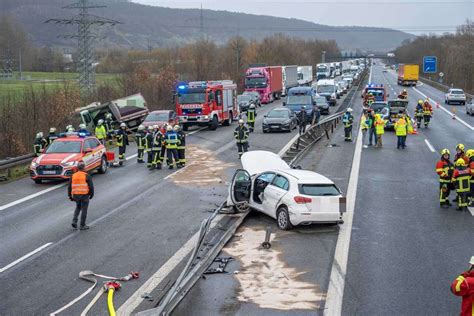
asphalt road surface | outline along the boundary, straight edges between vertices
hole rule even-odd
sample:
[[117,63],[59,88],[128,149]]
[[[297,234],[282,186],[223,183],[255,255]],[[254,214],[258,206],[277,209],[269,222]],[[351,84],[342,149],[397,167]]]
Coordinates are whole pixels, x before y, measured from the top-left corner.
[[[144,282],[174,254],[196,233],[202,220],[227,197],[227,179],[240,164],[233,136],[234,124],[230,127],[220,127],[217,131],[201,130],[190,131],[187,139],[188,149],[188,167],[170,176],[174,170],[148,171],[144,164],[136,164],[136,158],[129,159],[122,168],[109,169],[107,174],[93,176],[96,194],[89,207],[88,224],[92,227],[89,231],[79,232],[72,229],[70,225],[75,205],[67,199],[66,185],[56,184],[37,185],[27,178],[3,185],[0,204],[0,269],[10,267],[0,271],[0,306],[1,314],[18,315],[51,313],[83,292],[90,284],[77,278],[80,271],[89,270],[105,275],[122,276],[132,271],[140,271],[140,280],[127,282],[115,298],[115,306],[119,306]],[[262,116],[275,106],[281,106],[281,100],[258,109],[257,132],[250,135],[250,149],[263,149],[278,152],[297,132],[262,134],[261,129]],[[79,314],[91,299],[85,299],[66,311],[71,314]],[[91,312],[97,314],[106,312],[105,305],[97,303]],[[129,157],[136,153],[133,145],[126,151]],[[39,251],[18,263],[17,260],[35,251]]]

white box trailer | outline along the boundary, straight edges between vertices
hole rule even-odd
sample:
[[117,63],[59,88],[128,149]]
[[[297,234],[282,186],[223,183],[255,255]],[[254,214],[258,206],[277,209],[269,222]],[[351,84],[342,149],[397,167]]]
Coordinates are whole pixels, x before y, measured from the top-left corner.
[[290,88],[298,86],[298,66],[296,65],[290,65],[288,66],[282,66],[282,96],[286,96],[287,92]]
[[313,70],[312,66],[300,66],[297,68],[298,76],[298,85],[303,86],[309,85],[312,83],[313,79]]

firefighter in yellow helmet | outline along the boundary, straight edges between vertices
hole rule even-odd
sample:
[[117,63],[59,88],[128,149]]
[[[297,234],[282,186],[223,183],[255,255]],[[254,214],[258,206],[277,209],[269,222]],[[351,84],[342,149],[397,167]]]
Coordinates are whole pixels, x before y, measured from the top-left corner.
[[452,182],[452,178],[454,170],[454,164],[450,160],[450,151],[447,149],[442,149],[441,152],[441,156],[440,160],[436,163],[436,172],[439,177],[440,187],[439,185],[440,191],[440,207],[447,207],[451,206],[449,199],[450,192],[455,188]]
[[471,172],[470,187],[470,206],[474,206],[474,149],[470,149],[466,151],[466,155],[469,159],[469,163],[468,165]]
[[457,196],[458,194],[457,201],[458,206],[457,210],[462,211],[467,209],[469,202],[470,189],[471,171],[463,158],[459,158],[459,159],[455,161],[455,169],[453,173],[452,181],[453,181],[456,188]]

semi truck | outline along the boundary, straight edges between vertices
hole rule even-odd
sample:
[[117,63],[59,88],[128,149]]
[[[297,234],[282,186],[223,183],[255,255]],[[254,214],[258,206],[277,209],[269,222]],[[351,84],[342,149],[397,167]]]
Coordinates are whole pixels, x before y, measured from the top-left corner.
[[292,66],[282,66],[282,90],[281,94],[282,96],[286,96],[289,89],[298,85],[298,77],[297,68],[299,68],[295,65],[290,65]]
[[111,113],[113,118],[113,128],[117,129],[120,123],[126,123],[129,128],[133,130],[138,127],[149,113],[145,99],[141,94],[137,94],[104,103],[96,102],[90,104],[84,107],[76,109],[73,115],[73,120],[75,124],[82,123],[86,125],[87,130],[94,131],[98,121],[105,118],[105,113]]
[[311,84],[313,80],[313,67],[311,66],[300,66],[297,68],[298,76],[298,85],[302,86],[306,86]]
[[398,85],[407,86],[416,86],[417,82],[419,79],[419,65],[415,64],[399,64],[398,71],[398,79],[397,81]]
[[282,66],[258,66],[256,67],[250,67],[246,70],[245,81],[245,91],[257,91],[260,95],[260,99],[261,103],[265,104],[273,102],[276,99],[280,99],[282,91]]
[[328,65],[326,64],[321,63],[316,65],[316,78],[317,80],[324,79],[329,79],[330,75],[330,71]]
[[238,117],[239,113],[237,103],[237,86],[232,80],[221,80],[219,81],[206,81],[184,82],[178,84],[174,94],[174,101],[176,105],[176,112],[180,123],[185,131],[191,126],[208,126],[211,130],[215,130],[219,125],[226,126],[231,125],[232,121]]

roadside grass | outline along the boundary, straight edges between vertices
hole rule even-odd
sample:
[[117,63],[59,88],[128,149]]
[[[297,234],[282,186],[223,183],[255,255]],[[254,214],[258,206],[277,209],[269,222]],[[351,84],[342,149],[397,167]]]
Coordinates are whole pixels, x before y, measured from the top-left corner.
[[[66,81],[70,81],[75,84],[77,84],[78,74],[74,73],[42,72],[23,72],[23,80],[19,80],[20,76],[19,73],[14,73],[14,76],[12,80],[0,80],[0,97],[5,96],[9,94],[15,98],[15,97],[19,96],[30,89],[36,90],[40,90],[44,88],[49,89],[54,89],[59,87]],[[98,85],[106,84],[113,85],[117,85],[116,74],[97,74],[96,80]]]

